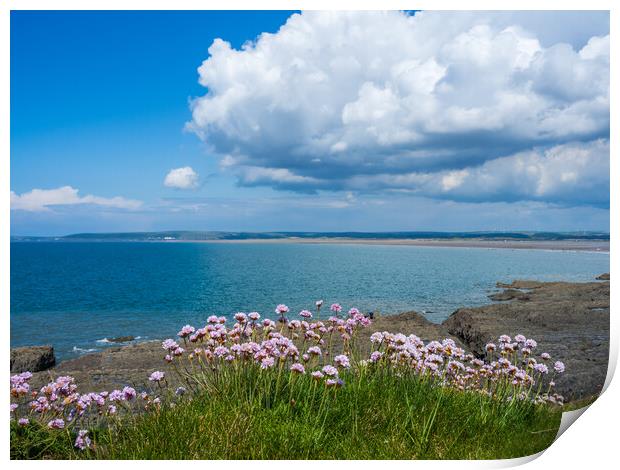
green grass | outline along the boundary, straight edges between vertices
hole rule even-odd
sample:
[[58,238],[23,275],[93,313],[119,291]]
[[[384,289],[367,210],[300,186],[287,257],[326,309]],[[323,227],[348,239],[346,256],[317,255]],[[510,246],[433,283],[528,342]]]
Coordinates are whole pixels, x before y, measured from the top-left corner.
[[15,459],[32,458],[169,459],[494,459],[518,457],[540,452],[551,444],[559,426],[561,409],[521,402],[501,402],[476,393],[437,387],[417,376],[382,373],[342,374],[346,386],[335,389],[316,385],[309,376],[291,376],[271,371],[261,371],[256,367],[239,374],[223,375],[208,388],[200,387],[201,392],[181,398],[169,397],[158,411],[124,414],[114,425],[89,428],[95,444],[92,450],[83,452],[72,447],[77,430],[51,431],[37,424],[21,428],[11,422],[11,457]]

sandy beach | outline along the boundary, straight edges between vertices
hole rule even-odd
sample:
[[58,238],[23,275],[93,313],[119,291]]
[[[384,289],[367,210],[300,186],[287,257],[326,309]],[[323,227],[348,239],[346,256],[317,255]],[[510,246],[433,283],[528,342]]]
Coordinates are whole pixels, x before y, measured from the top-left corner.
[[500,240],[478,239],[386,239],[379,238],[375,239],[367,238],[312,238],[291,237],[287,238],[262,239],[200,240],[158,240],[154,242],[177,243],[197,242],[204,243],[231,244],[246,244],[250,243],[271,244],[350,244],[438,247],[482,248],[497,249],[530,249],[576,251],[609,252],[611,242],[604,240],[516,240],[512,239]]

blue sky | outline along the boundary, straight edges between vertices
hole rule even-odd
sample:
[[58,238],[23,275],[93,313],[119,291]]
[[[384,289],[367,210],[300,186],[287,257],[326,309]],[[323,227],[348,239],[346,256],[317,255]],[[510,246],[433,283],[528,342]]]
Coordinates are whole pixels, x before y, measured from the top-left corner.
[[11,12],[11,234],[56,235],[75,232],[184,229],[203,230],[609,230],[609,20],[606,13],[450,13],[376,13],[208,12]]

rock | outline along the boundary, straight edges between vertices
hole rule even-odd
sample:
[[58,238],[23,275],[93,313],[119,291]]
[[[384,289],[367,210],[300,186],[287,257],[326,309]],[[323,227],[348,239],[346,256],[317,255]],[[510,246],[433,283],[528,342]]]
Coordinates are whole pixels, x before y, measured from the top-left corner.
[[490,300],[497,301],[505,301],[517,299],[518,300],[526,301],[530,299],[529,294],[516,289],[507,289],[502,292],[492,294],[488,296]]
[[610,279],[610,275],[609,273],[605,273],[596,277],[597,280],[609,281]]
[[108,338],[108,341],[111,342],[116,343],[120,343],[129,342],[135,340],[135,337],[133,336],[127,335],[129,336],[123,336],[112,338]]
[[519,300],[473,308],[462,308],[453,313],[443,324],[450,333],[458,337],[472,353],[481,356],[485,355],[485,344],[496,341],[501,334],[513,336],[520,333],[538,342],[537,353],[548,352],[554,361],[559,360],[566,364],[566,372],[556,379],[557,391],[570,401],[597,395],[601,391],[606,377],[609,352],[609,283],[567,283],[563,282],[537,283],[526,281],[515,281],[510,286],[529,286],[532,290],[526,303]]
[[56,361],[53,346],[32,346],[30,347],[23,347],[11,349],[10,360],[10,367],[11,373],[18,373],[27,371],[34,372],[43,371],[49,369],[55,365]]

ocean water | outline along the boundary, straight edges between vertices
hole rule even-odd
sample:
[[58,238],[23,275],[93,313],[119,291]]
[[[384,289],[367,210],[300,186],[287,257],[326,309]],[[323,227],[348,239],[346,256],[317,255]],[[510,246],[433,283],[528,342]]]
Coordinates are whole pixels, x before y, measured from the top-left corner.
[[209,314],[232,316],[237,311],[258,311],[264,316],[275,318],[274,309],[278,303],[286,303],[294,314],[305,308],[313,310],[316,299],[324,299],[326,306],[338,301],[347,309],[354,306],[364,311],[391,313],[416,310],[435,322],[441,322],[459,307],[490,303],[487,295],[494,291],[496,281],[508,282],[517,279],[588,281],[609,269],[609,253],[471,248],[356,245],[265,244],[157,243],[39,243],[11,243],[11,347],[52,343],[60,360],[110,346],[104,338],[131,335],[147,340],[173,336],[183,324],[202,324]]

